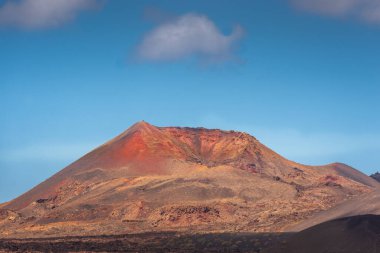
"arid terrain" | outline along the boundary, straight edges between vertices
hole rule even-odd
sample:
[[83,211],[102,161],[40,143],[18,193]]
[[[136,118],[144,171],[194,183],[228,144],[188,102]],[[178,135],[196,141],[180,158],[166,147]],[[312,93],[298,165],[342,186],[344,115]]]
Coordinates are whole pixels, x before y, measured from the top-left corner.
[[0,250],[20,252],[123,252],[144,252],[149,253],[162,252],[172,252],[174,253],[181,252],[248,252],[257,253],[273,245],[283,245],[293,235],[290,233],[225,233],[201,234],[185,234],[170,232],[162,232],[158,233],[148,233],[110,236],[76,237],[49,238],[39,239],[0,239]]
[[348,217],[326,222],[297,233],[197,233],[193,234],[189,233],[165,232],[133,234],[65,237],[60,237],[21,239],[0,239],[0,252],[119,252],[145,252],[150,253],[163,252],[223,252],[276,253],[303,253],[307,252],[314,253],[330,252],[335,253],[377,253],[380,246],[380,216],[372,215]]
[[[127,235],[136,234],[148,238],[160,234],[157,238],[179,233],[181,238],[196,238],[196,234],[211,234],[231,237],[233,232],[246,237],[234,240],[241,241],[241,245],[252,245],[256,239],[266,234],[280,241],[289,234],[277,236],[279,232],[296,231],[336,218],[369,213],[380,214],[378,182],[366,175],[344,164],[336,163],[323,166],[307,166],[287,160],[265,146],[247,133],[199,128],[156,127],[144,122],[139,122],[115,138],[95,149],[23,195],[0,206],[0,247],[9,250],[13,244],[28,248],[32,244],[48,240],[48,245],[57,244],[69,249],[74,241],[81,241],[78,247],[92,241],[101,249],[105,241],[115,243],[125,251],[132,243]],[[24,238],[42,238],[33,240]],[[210,241],[210,253],[213,246]],[[167,247],[159,243],[158,247]],[[113,236],[111,239],[102,235]]]
[[294,225],[289,226],[286,230],[290,232],[298,232],[321,223],[345,217],[357,216],[369,214],[380,215],[380,190],[378,189],[369,193],[353,199],[346,201],[331,208],[325,211],[317,213],[309,218]]

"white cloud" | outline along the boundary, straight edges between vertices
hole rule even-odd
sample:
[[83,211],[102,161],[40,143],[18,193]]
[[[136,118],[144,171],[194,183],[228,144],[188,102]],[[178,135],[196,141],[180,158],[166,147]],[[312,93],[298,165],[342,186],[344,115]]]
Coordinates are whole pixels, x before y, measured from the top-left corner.
[[366,21],[380,24],[380,0],[290,0],[299,9],[316,13],[333,16],[342,17],[352,17]]
[[194,55],[207,57],[215,59],[225,59],[229,57],[233,46],[243,35],[243,30],[240,26],[236,26],[230,35],[226,35],[222,34],[212,21],[205,16],[196,14],[187,14],[160,25],[146,35],[138,48],[138,56],[143,59],[157,61],[164,60],[174,60]]
[[91,9],[97,6],[97,0],[22,0],[18,1],[14,0],[7,0],[0,8],[0,26],[9,26],[30,29],[39,29],[59,26],[74,19],[79,11]]

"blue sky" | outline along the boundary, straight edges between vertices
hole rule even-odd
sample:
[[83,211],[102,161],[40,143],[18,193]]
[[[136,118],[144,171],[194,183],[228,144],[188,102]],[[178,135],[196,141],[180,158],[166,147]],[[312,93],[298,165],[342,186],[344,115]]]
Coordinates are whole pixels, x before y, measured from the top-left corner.
[[340,0],[335,2],[324,0],[283,0],[192,1],[58,0],[0,0],[0,202],[12,199],[45,179],[92,149],[123,131],[137,121],[144,120],[158,126],[198,126],[246,131],[257,137],[260,141],[291,160],[309,164],[325,164],[337,161],[346,163],[368,174],[380,169],[380,0]]

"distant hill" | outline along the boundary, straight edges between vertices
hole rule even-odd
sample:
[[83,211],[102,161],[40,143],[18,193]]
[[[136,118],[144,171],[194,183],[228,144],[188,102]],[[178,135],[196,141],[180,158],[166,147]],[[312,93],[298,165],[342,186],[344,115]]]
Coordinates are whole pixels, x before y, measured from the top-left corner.
[[375,173],[369,176],[372,178],[379,182],[380,182],[380,173],[378,172]]
[[314,214],[331,208],[347,200],[373,191],[378,183],[373,179],[346,165],[337,163],[323,166],[308,166],[289,161],[268,148],[247,133],[200,128],[158,127],[140,121],[115,138],[95,149],[26,193],[2,206],[0,210],[0,237],[33,237],[79,235],[115,234],[150,231],[219,232],[229,231],[270,232],[281,231],[293,224],[306,220]]

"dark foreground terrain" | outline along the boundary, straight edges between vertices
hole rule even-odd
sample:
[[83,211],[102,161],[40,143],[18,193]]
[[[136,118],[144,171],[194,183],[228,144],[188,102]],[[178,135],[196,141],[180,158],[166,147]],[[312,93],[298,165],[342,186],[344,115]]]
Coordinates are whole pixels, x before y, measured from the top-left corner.
[[173,233],[146,233],[142,234],[136,234],[112,236],[71,237],[59,238],[33,239],[12,239],[0,240],[0,252],[147,252],[229,252],[250,252],[254,253],[263,251],[263,249],[284,243],[292,234],[288,233],[277,234],[273,233],[242,233],[202,234],[188,235]]
[[320,224],[292,235],[294,236],[289,237],[286,243],[282,245],[275,245],[264,251],[270,253],[280,253],[284,252],[289,253],[368,253],[380,253],[380,216],[376,215],[360,215],[362,216],[357,216],[342,218]]
[[297,233],[224,233],[202,234],[185,234],[170,232],[131,234],[125,235],[101,236],[62,237],[37,239],[0,239],[0,252],[177,252],[241,252],[264,253],[358,253],[380,253],[380,216],[374,215],[363,215],[343,218],[323,223]]

